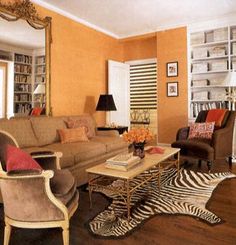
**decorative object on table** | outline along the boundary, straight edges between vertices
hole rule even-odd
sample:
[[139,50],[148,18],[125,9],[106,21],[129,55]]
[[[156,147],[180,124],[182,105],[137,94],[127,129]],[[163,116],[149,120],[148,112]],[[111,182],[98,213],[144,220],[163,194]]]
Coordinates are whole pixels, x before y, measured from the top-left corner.
[[167,82],[167,97],[177,97],[178,95],[178,82]]
[[[236,71],[231,71],[233,72],[229,72],[225,80],[225,85],[229,87],[228,89],[228,93],[226,95],[226,99],[229,103],[229,109],[235,111],[236,97]],[[233,136],[233,141],[232,156],[229,157],[229,160],[230,164],[235,163],[236,163],[236,155],[234,153],[234,146],[236,143]],[[233,134],[234,136],[234,133]]]
[[[206,174],[206,173],[195,172],[183,169],[177,175],[177,170],[173,168],[168,169],[163,171],[161,182],[162,187],[160,192],[156,191],[157,178],[151,181],[146,183],[146,185],[131,198],[131,217],[129,221],[127,220],[125,215],[126,209],[126,204],[120,195],[111,190],[114,188],[103,188],[94,189],[94,191],[100,192],[113,200],[112,202],[105,210],[89,221],[88,226],[89,230],[95,235],[110,238],[122,238],[129,234],[151,217],[160,214],[180,214],[194,216],[212,225],[220,224],[222,222],[221,218],[217,216],[206,208],[206,205],[211,197],[212,193],[220,182],[226,179],[235,177],[235,175],[229,172],[225,173]],[[150,172],[146,171],[134,182],[130,183],[131,187],[136,186],[145,178],[149,176]],[[122,180],[115,180],[110,186],[116,186],[117,189],[124,184]],[[111,215],[117,218],[109,218]],[[156,168],[152,171],[158,171]]]
[[166,64],[167,73],[167,77],[177,77],[178,75],[178,63],[177,61],[175,62],[170,62]]
[[100,96],[96,107],[96,111],[105,111],[107,112],[106,115],[106,124],[109,125],[110,123],[109,117],[109,113],[108,112],[111,111],[116,111],[117,109],[114,102],[113,96],[110,94],[103,94],[101,95]]
[[135,156],[139,156],[140,158],[144,158],[145,154],[144,147],[145,144],[153,138],[153,135],[149,129],[145,128],[133,128],[135,129],[131,129],[129,132],[125,132],[123,135],[124,140],[128,142],[133,144],[134,150],[133,155]]
[[148,153],[151,154],[163,154],[165,151],[165,149],[157,146],[156,147],[154,146],[152,147],[151,147],[145,151]]
[[127,171],[131,168],[140,163],[141,158],[137,156],[133,156],[133,153],[130,153],[126,154],[120,154],[107,160],[106,161],[106,167],[112,169],[123,171]]

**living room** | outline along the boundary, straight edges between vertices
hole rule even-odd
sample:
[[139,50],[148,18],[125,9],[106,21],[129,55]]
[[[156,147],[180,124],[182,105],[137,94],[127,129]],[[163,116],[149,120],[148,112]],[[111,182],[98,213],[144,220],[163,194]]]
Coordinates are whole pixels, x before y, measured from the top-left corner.
[[[235,4],[231,1],[213,3],[213,1],[184,4],[193,11],[199,8],[199,12],[204,9],[216,8],[202,16],[197,15],[192,19],[179,19],[182,15],[175,15],[175,22],[169,21],[154,24],[145,30],[138,29],[138,24],[133,26],[133,30],[119,29],[114,27],[113,31],[100,27],[98,22],[91,22],[76,14],[76,10],[73,4],[53,1],[32,0],[39,16],[43,18],[47,16],[51,17],[50,28],[51,32],[50,49],[50,63],[50,87],[46,84],[46,114],[55,117],[73,117],[84,114],[89,114],[93,116],[98,126],[105,126],[108,114],[103,111],[96,111],[96,107],[100,94],[107,94],[109,90],[109,71],[108,64],[109,60],[125,63],[133,61],[156,59],[157,65],[157,101],[155,139],[161,147],[170,146],[176,139],[178,129],[187,126],[190,121],[191,99],[191,90],[190,86],[191,76],[191,33],[197,33],[227,28],[229,35],[233,35],[236,24],[235,12],[236,8]],[[88,221],[94,217],[109,205],[109,201],[99,193],[93,193],[93,202],[95,207],[89,210],[89,198],[88,191],[79,189],[80,195],[78,209],[72,217],[70,225],[70,244],[124,244],[129,243],[146,244],[150,242],[157,244],[207,244],[211,243],[220,244],[234,244],[236,239],[234,232],[235,226],[235,211],[236,197],[233,190],[235,179],[229,178],[218,186],[207,205],[208,209],[221,218],[223,222],[214,226],[190,216],[178,215],[157,215],[143,223],[127,235],[117,240],[113,238],[106,239],[92,235],[87,228]],[[40,244],[62,244],[61,233],[60,229],[13,229],[10,244],[30,244],[34,242]],[[96,11],[101,11],[102,15],[107,16],[107,22],[112,22],[111,14],[114,10],[109,10],[109,4],[115,8],[123,19],[126,19],[129,13],[124,14],[123,2],[119,3],[115,0],[113,4],[104,1],[99,5],[97,1],[92,1],[86,5],[85,1],[81,7],[85,13],[90,12],[92,17]],[[219,41],[221,46],[226,45],[226,54],[219,58],[233,63],[233,39],[227,36],[227,42]],[[215,161],[212,165],[211,173],[229,172],[229,162],[224,159]],[[197,163],[190,163],[185,165],[185,169],[207,173],[208,169],[204,162],[199,170]],[[171,8],[176,13],[182,9],[173,0],[166,5],[162,5],[162,18],[166,8]],[[168,96],[167,83],[177,83],[178,96]],[[172,76],[167,74],[167,64],[177,62],[177,75]],[[4,224],[4,212],[1,206],[0,238],[3,242]],[[147,5],[147,1],[140,1],[141,7],[134,10],[133,14]],[[149,1],[155,6],[162,4],[158,1]],[[10,1],[1,1],[1,4],[18,2],[14,0]],[[234,163],[230,172],[235,173]],[[32,120],[40,123],[41,118]],[[137,20],[142,19],[139,14]],[[205,60],[212,60],[208,56]],[[235,146],[231,153],[235,153]],[[97,7],[91,6],[96,3]],[[230,137],[234,138],[232,132]],[[115,99],[115,104],[119,103]],[[129,7],[133,4],[129,3]],[[74,170],[73,174],[78,170]]]

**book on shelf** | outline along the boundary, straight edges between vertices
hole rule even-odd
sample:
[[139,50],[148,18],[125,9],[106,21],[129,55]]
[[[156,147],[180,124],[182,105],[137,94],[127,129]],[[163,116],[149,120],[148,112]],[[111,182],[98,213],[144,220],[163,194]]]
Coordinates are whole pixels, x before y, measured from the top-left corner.
[[134,166],[140,162],[142,160],[137,156],[133,156],[133,153],[128,153],[130,154],[120,154],[107,160],[106,163],[106,167],[112,169],[116,170],[127,171]]

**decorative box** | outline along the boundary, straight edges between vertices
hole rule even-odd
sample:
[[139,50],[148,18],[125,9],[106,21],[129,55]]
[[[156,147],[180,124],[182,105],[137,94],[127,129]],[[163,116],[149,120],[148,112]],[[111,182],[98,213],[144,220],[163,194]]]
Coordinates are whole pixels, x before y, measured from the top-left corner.
[[232,39],[235,40],[236,40],[236,28],[232,29]]
[[212,57],[222,56],[226,55],[226,47],[220,46],[222,47],[214,47],[210,49],[209,50],[209,56]]
[[195,33],[192,33],[190,37],[191,41],[191,45],[194,45],[201,44],[205,43],[205,36],[204,32],[199,32]]
[[236,71],[236,60],[232,61],[232,70],[235,71]]
[[232,54],[236,54],[236,43],[232,43]]
[[203,73],[208,71],[208,63],[206,62],[199,62],[201,63],[196,63],[192,64],[192,73]]
[[211,63],[210,62],[209,68],[210,66],[210,71],[222,71],[227,70],[227,60],[217,60],[219,61],[215,61]]
[[214,42],[220,41],[224,41],[227,40],[228,36],[228,33],[227,28],[221,28],[214,30],[213,33]]
[[209,85],[213,85],[211,86],[218,85],[223,85],[224,83],[224,79],[220,78],[211,78],[213,79],[209,79]]
[[193,80],[192,83],[192,87],[207,86],[209,82],[207,79],[203,79],[201,80]]
[[209,92],[207,91],[195,91],[197,92],[193,92],[192,95],[192,100],[208,100],[208,96]]
[[215,100],[224,100],[225,98],[225,92],[221,90],[215,90],[213,91],[214,90],[210,91],[209,95],[210,99]]
[[206,58],[208,56],[208,52],[207,48],[196,48],[198,49],[194,49],[193,52],[193,59],[202,58]]

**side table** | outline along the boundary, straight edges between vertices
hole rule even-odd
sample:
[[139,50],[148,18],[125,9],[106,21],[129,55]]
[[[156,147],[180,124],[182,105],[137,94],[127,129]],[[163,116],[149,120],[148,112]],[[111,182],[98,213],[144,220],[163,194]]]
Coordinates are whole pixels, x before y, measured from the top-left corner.
[[97,130],[100,131],[115,130],[116,130],[120,133],[118,134],[122,134],[126,131],[128,131],[128,126],[123,126],[111,127],[107,127],[103,126],[105,127],[97,127]]

